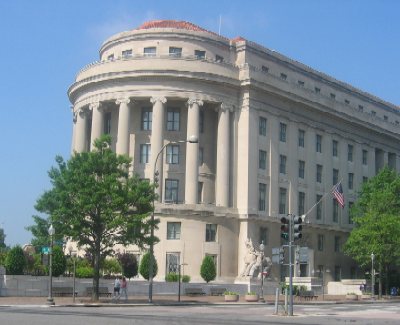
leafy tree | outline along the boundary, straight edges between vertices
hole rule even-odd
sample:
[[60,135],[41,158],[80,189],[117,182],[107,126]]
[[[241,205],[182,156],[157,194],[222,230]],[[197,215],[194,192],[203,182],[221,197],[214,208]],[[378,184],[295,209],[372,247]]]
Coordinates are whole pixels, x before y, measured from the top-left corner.
[[215,266],[213,258],[210,256],[205,256],[202,262],[200,270],[200,274],[204,281],[205,281],[208,283],[216,278],[216,266]]
[[5,241],[6,236],[4,232],[4,229],[2,228],[0,228],[0,252],[4,250],[5,250],[6,246]]
[[15,245],[8,253],[5,261],[5,265],[7,273],[7,274],[16,275],[22,275],[24,271],[24,269],[26,265],[26,261],[24,253],[22,247],[18,245]]
[[142,276],[144,278],[147,280],[149,280],[149,269],[150,257],[152,256],[153,260],[153,278],[157,275],[158,271],[158,267],[157,262],[154,256],[154,255],[150,255],[150,252],[148,252],[143,255],[143,256],[140,263],[139,272]]
[[122,268],[120,262],[115,258],[107,258],[102,261],[102,268],[104,273],[108,275],[121,273]]
[[60,156],[56,157],[57,167],[53,167],[49,172],[52,189],[47,191],[39,198],[35,207],[38,211],[50,215],[55,228],[68,238],[77,242],[78,246],[84,248],[92,257],[92,265],[94,270],[93,283],[93,299],[98,301],[98,294],[100,271],[100,263],[104,258],[113,254],[113,247],[117,244],[127,245],[135,244],[141,248],[156,240],[150,236],[151,220],[148,216],[152,210],[152,201],[154,197],[154,186],[141,180],[136,176],[129,173],[131,159],[124,155],[117,155],[109,149],[111,141],[110,136],[103,136],[95,141],[93,151],[74,154],[69,161],[65,161]]
[[[384,168],[373,178],[363,184],[359,197],[352,208],[350,213],[355,225],[344,247],[344,252],[355,259],[361,267],[369,267],[371,263],[371,253],[375,254],[375,265],[378,269],[379,275],[378,279],[379,283],[379,296],[382,296],[382,275],[389,273],[390,266],[399,262],[400,254],[400,177],[396,172],[388,168]],[[385,288],[389,288],[388,282]]]
[[136,257],[132,254],[124,253],[125,254],[120,254],[118,257],[120,263],[122,267],[122,274],[129,279],[137,275],[138,273],[138,265]]
[[53,247],[52,266],[52,275],[56,277],[60,276],[61,275],[65,272],[67,264],[66,258],[62,249],[60,246],[55,246]]

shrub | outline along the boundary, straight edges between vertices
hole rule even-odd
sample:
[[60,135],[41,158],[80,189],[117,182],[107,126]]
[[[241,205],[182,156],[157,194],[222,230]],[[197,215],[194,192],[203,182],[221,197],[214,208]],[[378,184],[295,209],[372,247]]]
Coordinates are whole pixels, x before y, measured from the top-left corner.
[[225,290],[224,295],[239,295],[238,292],[230,291],[226,291]]
[[118,258],[122,268],[122,273],[125,277],[129,279],[137,275],[138,273],[138,265],[136,257],[132,254],[125,253],[120,255],[119,254]]
[[12,248],[8,253],[5,262],[5,269],[6,267],[7,274],[16,275],[22,275],[24,271],[24,269],[26,265],[26,260],[22,247],[17,245]]
[[52,267],[52,274],[54,277],[58,277],[64,273],[66,269],[66,258],[61,247],[59,246],[54,246],[53,248]]
[[[147,253],[143,255],[140,265],[139,270],[139,272],[142,276],[144,278],[147,280],[149,280],[149,271],[150,253]],[[153,278],[157,275],[158,269],[157,262],[154,256],[155,255],[152,256],[153,262]]]
[[183,275],[182,278],[182,282],[187,283],[189,283],[191,279],[189,275]]
[[94,271],[92,267],[88,266],[81,266],[83,267],[78,267],[76,270],[76,277],[79,278],[92,278],[94,273]]
[[202,263],[201,267],[200,272],[201,277],[208,283],[216,278],[216,269],[213,258],[210,256],[205,256]]
[[108,275],[115,274],[120,274],[122,270],[121,264],[119,262],[116,258],[107,258],[102,261],[102,267],[103,273]]
[[178,279],[179,275],[174,272],[172,272],[168,273],[165,277],[165,281],[168,282],[178,282]]

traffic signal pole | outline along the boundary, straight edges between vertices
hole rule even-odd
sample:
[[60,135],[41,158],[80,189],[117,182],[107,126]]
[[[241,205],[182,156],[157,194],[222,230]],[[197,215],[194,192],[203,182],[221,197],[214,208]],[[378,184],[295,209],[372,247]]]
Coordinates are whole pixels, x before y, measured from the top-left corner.
[[293,316],[293,268],[292,255],[293,235],[293,216],[291,213],[289,216],[289,243],[288,247],[289,259],[289,306],[289,316]]

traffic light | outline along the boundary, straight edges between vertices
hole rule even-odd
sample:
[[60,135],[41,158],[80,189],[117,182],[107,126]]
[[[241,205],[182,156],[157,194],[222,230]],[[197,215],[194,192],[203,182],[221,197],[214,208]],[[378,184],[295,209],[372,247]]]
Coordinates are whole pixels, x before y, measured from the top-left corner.
[[293,219],[293,240],[300,239],[302,238],[302,232],[301,234],[302,228],[302,224],[301,226],[302,220],[301,216],[294,216]]
[[284,264],[284,260],[285,258],[284,253],[284,249],[285,248],[281,247],[279,249],[279,264]]
[[282,217],[281,220],[281,238],[282,238],[288,241],[289,239],[289,233],[290,229],[289,225],[290,221],[289,222],[290,215],[287,215],[287,217]]
[[154,173],[153,184],[154,182],[155,187],[158,187],[159,183],[159,173],[157,169]]

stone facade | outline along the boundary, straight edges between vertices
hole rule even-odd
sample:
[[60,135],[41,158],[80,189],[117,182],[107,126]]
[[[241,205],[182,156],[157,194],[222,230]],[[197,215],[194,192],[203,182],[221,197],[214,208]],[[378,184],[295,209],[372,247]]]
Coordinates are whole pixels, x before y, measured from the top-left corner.
[[[68,91],[73,110],[73,131],[72,150],[78,152],[90,150],[94,139],[107,132],[112,136],[112,150],[133,157],[133,171],[152,181],[156,156],[164,145],[174,142],[161,152],[156,166],[161,185],[158,189],[160,200],[156,204],[156,215],[161,221],[156,234],[161,240],[154,248],[159,267],[158,279],[164,279],[165,273],[176,270],[176,264],[185,264],[183,272],[190,275],[194,281],[200,280],[200,265],[204,255],[213,255],[217,266],[218,281],[235,281],[244,266],[247,238],[257,247],[264,240],[266,257],[271,257],[271,248],[280,246],[280,218],[287,213],[306,215],[303,238],[298,245],[309,247],[310,261],[295,268],[298,276],[311,276],[329,269],[328,280],[355,278],[358,271],[355,263],[340,251],[352,227],[347,211],[364,180],[374,176],[379,169],[387,165],[400,171],[399,125],[400,117],[399,108],[393,105],[255,43],[239,37],[231,40],[186,22],[170,21],[152,21],[130,31],[120,33],[106,40],[100,50],[100,60],[83,68]],[[346,205],[342,210],[329,194],[333,184],[342,181]],[[271,270],[271,280],[283,279],[287,271],[285,267],[274,265]],[[120,247],[139,256],[143,253],[135,247]],[[198,136],[199,144],[183,143],[191,136]],[[322,196],[321,203],[313,207]]]

